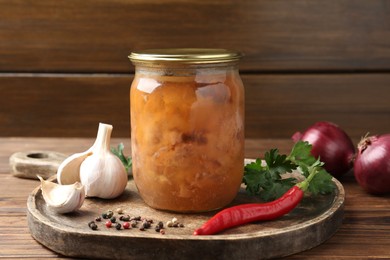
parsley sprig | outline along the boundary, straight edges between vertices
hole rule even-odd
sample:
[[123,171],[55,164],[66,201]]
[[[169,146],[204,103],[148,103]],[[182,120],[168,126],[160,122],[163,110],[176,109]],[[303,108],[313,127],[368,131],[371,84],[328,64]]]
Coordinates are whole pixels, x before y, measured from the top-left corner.
[[[264,154],[264,161],[258,158],[256,161],[246,165],[244,169],[244,173],[243,182],[246,186],[247,192],[252,195],[257,195],[266,201],[274,200],[278,198],[299,181],[296,177],[285,177],[286,173],[291,173],[295,170],[301,173],[304,178],[309,178],[309,176],[313,176],[308,187],[308,191],[314,195],[330,193],[335,189],[335,185],[330,174],[322,167],[323,163],[311,155],[310,151],[312,146],[307,142],[299,141],[293,147],[289,155],[280,155],[278,149],[272,149]],[[314,172],[316,174],[310,174]]]

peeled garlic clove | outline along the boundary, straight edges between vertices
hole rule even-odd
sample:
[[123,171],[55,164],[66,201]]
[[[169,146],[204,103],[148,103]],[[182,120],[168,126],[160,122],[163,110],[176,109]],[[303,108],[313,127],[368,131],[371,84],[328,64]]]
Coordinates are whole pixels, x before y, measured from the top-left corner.
[[91,149],[81,153],[77,153],[72,155],[64,160],[60,165],[57,171],[57,179],[59,183],[60,184],[64,185],[65,184],[72,184],[76,182],[80,182],[79,171],[81,163],[89,156],[92,154]]
[[58,184],[48,181],[44,180],[42,177],[38,176],[41,182],[42,195],[48,207],[53,211],[60,213],[68,213],[79,209],[82,205],[84,201],[85,197],[85,192],[84,187],[81,183],[77,182],[73,184],[69,185],[62,185]]

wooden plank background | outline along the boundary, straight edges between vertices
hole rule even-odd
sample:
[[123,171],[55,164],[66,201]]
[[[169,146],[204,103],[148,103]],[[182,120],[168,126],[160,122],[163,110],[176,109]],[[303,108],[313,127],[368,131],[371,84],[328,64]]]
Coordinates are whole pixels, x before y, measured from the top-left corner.
[[355,140],[367,132],[374,134],[390,133],[390,18],[390,2],[385,0],[272,0],[243,1],[225,0],[144,0],[86,1],[66,0],[52,1],[0,0],[0,136],[40,136],[93,137],[96,133],[98,122],[102,121],[114,124],[114,137],[129,137],[129,106],[128,95],[134,69],[127,57],[132,50],[148,48],[183,47],[205,47],[237,49],[245,53],[240,69],[246,90],[246,136],[253,138],[285,138],[317,121],[330,120],[342,126]]

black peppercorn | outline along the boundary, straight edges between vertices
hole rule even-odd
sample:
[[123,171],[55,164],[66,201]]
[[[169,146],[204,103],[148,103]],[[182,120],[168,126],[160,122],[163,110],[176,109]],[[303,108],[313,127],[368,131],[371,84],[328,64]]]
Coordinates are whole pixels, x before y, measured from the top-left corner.
[[130,220],[140,221],[141,220],[141,216],[136,216],[138,217],[131,217]]
[[115,227],[117,230],[120,230],[122,226],[121,225],[120,223],[117,223]]
[[95,221],[100,222],[101,221],[101,217],[99,216],[97,217],[96,217]]
[[112,223],[116,223],[116,217],[111,217],[110,220]]
[[95,222],[93,221],[92,221],[88,223],[88,226],[93,230],[97,230],[98,227],[97,226]]
[[160,228],[160,229],[163,228],[164,225],[162,221],[161,221],[159,222],[158,222],[157,226],[161,227]]
[[163,229],[164,225],[162,221],[160,221],[156,224],[155,229],[155,231],[158,232],[160,232],[161,229]]
[[151,225],[150,222],[144,221],[142,224],[142,225],[145,229],[150,228]]
[[124,216],[123,214],[122,217],[121,215],[119,219],[122,221],[129,221],[130,220],[130,216],[128,215]]

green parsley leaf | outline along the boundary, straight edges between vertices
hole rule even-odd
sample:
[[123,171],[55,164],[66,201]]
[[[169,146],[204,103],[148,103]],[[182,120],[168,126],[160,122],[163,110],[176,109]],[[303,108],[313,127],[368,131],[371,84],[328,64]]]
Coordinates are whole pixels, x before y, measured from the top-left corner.
[[256,159],[256,161],[245,165],[244,169],[245,173],[243,178],[243,182],[246,186],[246,188],[247,192],[253,195],[258,195],[261,187],[261,185],[265,180],[265,175],[264,175],[266,171],[265,167],[262,166],[262,162],[260,159]]
[[281,179],[281,174],[283,174],[287,172],[293,172],[291,171],[295,169],[298,167],[289,160],[286,160],[287,156],[285,155],[279,155],[278,153],[278,149],[271,149],[270,151],[265,153],[265,157],[266,167],[270,173],[272,178],[275,179]]
[[128,157],[125,156],[123,152],[124,148],[124,147],[123,143],[119,143],[117,148],[111,148],[111,152],[119,158],[125,167],[127,173],[130,173],[132,165],[132,159],[130,156]]
[[310,192],[314,195],[322,194],[326,194],[330,193],[335,189],[335,185],[333,181],[332,182],[332,177],[326,170],[322,169],[313,177],[307,190]]
[[296,143],[295,144],[292,149],[289,156],[288,155],[288,160],[292,161],[293,162],[300,167],[305,177],[308,177],[309,173],[308,167],[317,161],[315,157],[311,155],[311,153],[312,145],[305,141],[300,141]]

